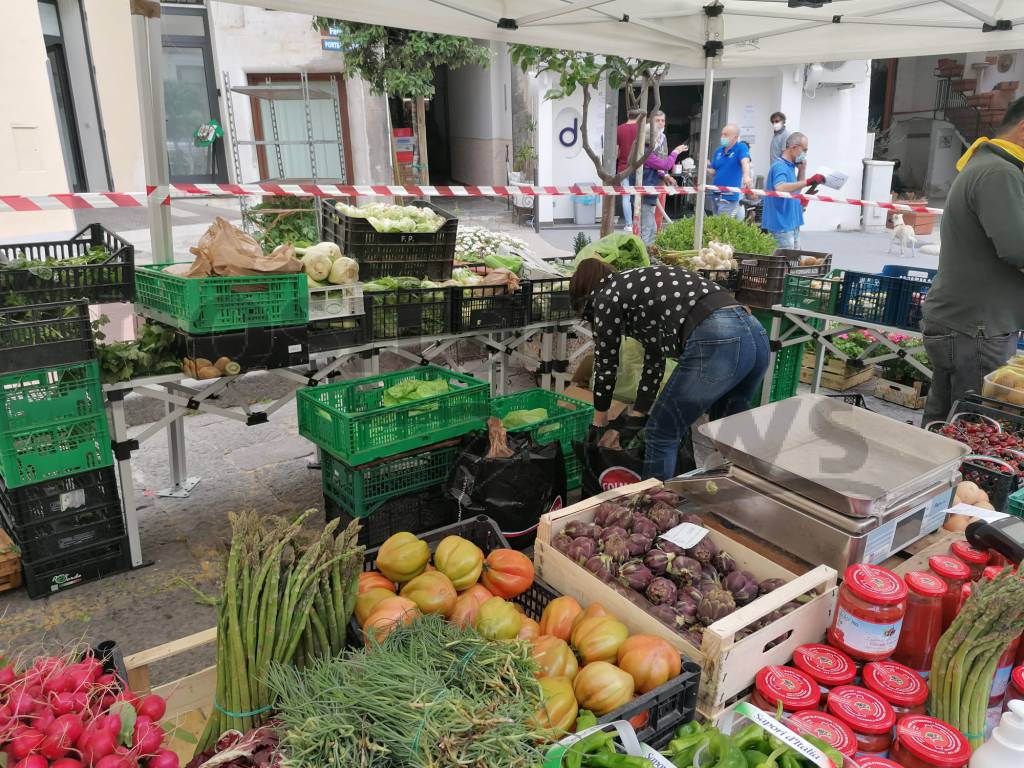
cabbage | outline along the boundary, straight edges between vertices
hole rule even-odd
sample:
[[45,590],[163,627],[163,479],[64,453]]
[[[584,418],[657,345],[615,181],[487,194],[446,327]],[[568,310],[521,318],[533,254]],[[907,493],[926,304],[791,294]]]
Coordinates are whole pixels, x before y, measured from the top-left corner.
[[341,255],[333,264],[327,279],[330,283],[338,285],[345,285],[354,283],[358,281],[358,263],[353,259]]
[[[448,393],[450,388],[447,382],[442,380],[430,380],[424,381],[413,379],[409,379],[400,382],[385,390],[383,398],[383,406],[388,407],[397,406],[419,401],[428,398]],[[438,403],[423,406],[423,407],[410,410],[409,414],[416,415],[438,409]]]
[[549,414],[545,408],[536,408],[511,411],[501,419],[502,425],[506,430],[510,430],[517,429],[528,426],[547,419]]
[[384,233],[434,233],[445,223],[446,219],[427,207],[409,206],[402,206],[380,203],[373,203],[358,208],[344,203],[337,203],[335,209],[349,217],[366,219],[376,231]]

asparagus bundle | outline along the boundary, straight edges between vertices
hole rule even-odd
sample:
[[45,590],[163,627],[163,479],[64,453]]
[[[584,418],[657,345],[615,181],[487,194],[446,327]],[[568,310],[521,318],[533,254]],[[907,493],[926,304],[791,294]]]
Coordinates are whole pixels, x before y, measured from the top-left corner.
[[231,729],[245,732],[264,723],[273,701],[265,680],[271,664],[303,664],[319,657],[334,657],[345,648],[347,622],[353,611],[365,548],[356,545],[360,525],[355,521],[335,537],[338,520],[331,521],[319,535],[310,536],[303,531],[303,523],[315,510],[308,510],[291,523],[276,517],[263,517],[254,512],[231,515],[232,538],[226,564],[225,582],[219,604],[217,642],[217,680],[214,707],[196,752],[206,749],[225,731]]
[[992,580],[974,583],[971,594],[954,621],[940,639],[933,657],[929,709],[931,715],[946,722],[960,730],[975,749],[984,739],[986,709],[998,661],[1015,637],[1019,637],[1024,626],[1024,581],[1007,570]]

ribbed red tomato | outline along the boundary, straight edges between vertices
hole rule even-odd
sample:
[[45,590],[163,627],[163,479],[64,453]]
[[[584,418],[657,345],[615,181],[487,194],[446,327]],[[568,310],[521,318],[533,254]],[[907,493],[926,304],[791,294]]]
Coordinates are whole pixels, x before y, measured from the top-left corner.
[[520,552],[512,549],[495,549],[485,559],[481,582],[493,595],[507,599],[520,595],[532,585],[534,577],[534,567],[530,559]]

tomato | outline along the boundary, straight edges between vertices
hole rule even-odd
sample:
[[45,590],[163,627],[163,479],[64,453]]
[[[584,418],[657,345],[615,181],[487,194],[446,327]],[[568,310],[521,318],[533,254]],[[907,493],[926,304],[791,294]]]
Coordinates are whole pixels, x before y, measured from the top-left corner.
[[553,738],[559,738],[571,729],[578,715],[578,707],[571,680],[566,677],[547,677],[540,680],[543,696],[543,704],[534,716],[534,725],[540,730],[549,732],[547,735]]
[[617,665],[633,677],[637,694],[644,694],[678,676],[681,670],[681,655],[664,639],[656,636],[639,634],[629,637],[617,650]]
[[538,622],[524,615],[521,620],[521,628],[517,635],[517,639],[524,640],[531,642],[537,639],[540,634]]
[[584,666],[575,678],[573,683],[574,691],[579,707],[590,710],[600,717],[628,703],[634,694],[634,681],[630,674],[605,661],[595,661]]
[[611,615],[600,603],[591,603],[584,611],[578,614],[573,621],[571,630],[575,630],[576,627],[583,619],[601,616],[609,616]]
[[457,598],[457,593],[449,578],[443,573],[439,571],[423,572],[405,584],[400,591],[400,595],[413,601],[423,613],[434,613],[449,617],[454,610]]
[[511,604],[499,597],[493,597],[481,604],[477,615],[475,627],[482,636],[491,640],[502,640],[515,638],[521,627],[522,617]]
[[366,572],[362,572],[359,576],[358,594],[363,594],[371,589],[380,588],[386,589],[395,594],[395,584],[382,574],[376,571],[370,571]]
[[543,610],[540,622],[540,634],[556,636],[565,641],[570,639],[573,622],[583,609],[575,599],[569,596],[563,596],[551,601]]
[[363,628],[365,635],[381,643],[396,626],[411,624],[419,614],[419,610],[414,602],[403,597],[397,596],[391,596],[380,601],[371,612]]
[[461,593],[457,599],[452,613],[449,617],[450,621],[460,626],[474,626],[479,609],[483,602],[493,597],[487,590],[479,585]]
[[575,648],[584,664],[599,661],[615,662],[618,650],[628,637],[628,630],[626,626],[611,616],[597,616],[581,620],[572,631],[571,644]]
[[540,668],[536,675],[540,678],[549,677],[561,677],[574,678],[578,670],[578,663],[575,655],[567,643],[562,639],[549,635],[542,635],[532,644],[532,654]]
[[378,569],[384,576],[393,582],[403,583],[407,582],[424,571],[429,560],[430,554],[428,545],[409,532],[399,532],[388,538],[380,547],[375,562]]
[[383,600],[395,596],[392,591],[382,588],[373,588],[368,591],[358,595],[355,604],[354,613],[357,621],[360,626],[364,625],[373,609]]
[[452,535],[444,538],[439,544],[434,553],[434,562],[438,570],[443,573],[450,579],[456,590],[461,591],[468,589],[477,582],[483,569],[484,555],[481,549],[476,545],[461,537]]
[[481,583],[496,596],[508,599],[520,595],[531,587],[534,577],[534,568],[530,559],[520,552],[512,549],[496,549],[491,552],[484,561],[483,573]]

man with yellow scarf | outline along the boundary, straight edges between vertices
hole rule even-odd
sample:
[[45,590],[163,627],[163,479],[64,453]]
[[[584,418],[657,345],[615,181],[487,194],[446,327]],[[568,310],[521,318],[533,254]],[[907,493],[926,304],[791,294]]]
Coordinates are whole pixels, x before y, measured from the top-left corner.
[[935,371],[922,423],[946,419],[953,404],[968,391],[981,392],[983,376],[1002,365],[1014,352],[1020,330],[1024,327],[1024,97],[1010,104],[996,139],[979,138],[956,164],[959,173],[951,187],[941,222],[939,271],[924,301],[922,328],[925,349]]

